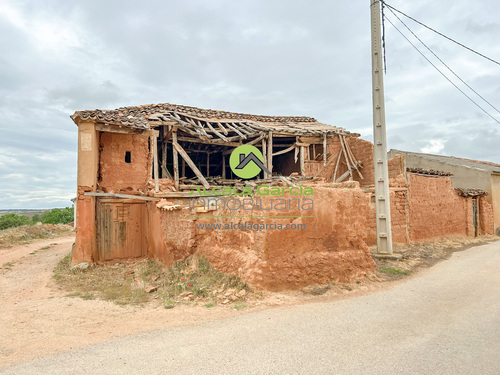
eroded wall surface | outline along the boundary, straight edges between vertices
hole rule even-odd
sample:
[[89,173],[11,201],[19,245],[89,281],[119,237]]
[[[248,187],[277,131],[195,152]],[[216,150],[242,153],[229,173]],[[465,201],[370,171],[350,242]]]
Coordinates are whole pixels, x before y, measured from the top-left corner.
[[410,241],[422,241],[449,236],[464,236],[473,235],[473,226],[471,232],[472,221],[471,200],[459,196],[454,190],[452,186],[451,179],[446,177],[438,177],[424,176],[413,174],[408,174],[409,184],[408,200],[409,218],[409,231]]
[[495,228],[494,211],[493,207],[487,200],[484,196],[478,198],[479,212],[479,233],[482,235],[493,235],[495,232]]
[[[369,196],[354,184],[353,188],[314,187],[314,211],[305,211],[294,208],[290,211],[268,210],[254,210],[251,214],[255,216],[268,215],[304,215],[309,217],[276,219],[270,218],[235,218],[207,217],[188,218],[189,210],[169,211],[161,210],[159,216],[152,204],[148,205],[156,222],[154,232],[161,228],[162,243],[152,250],[152,256],[166,263],[184,259],[195,252],[204,255],[215,268],[221,271],[240,275],[247,282],[258,287],[272,290],[295,289],[315,283],[326,283],[330,281],[343,282],[354,280],[373,272],[375,265],[364,240],[366,236],[366,225],[369,209]],[[306,224],[306,230],[217,230],[199,229],[195,224],[219,224],[223,225],[229,223],[235,225],[247,223],[256,224]],[[217,216],[224,215],[238,216],[249,212],[241,211],[234,211],[226,209],[215,211]],[[270,197],[262,198],[263,208],[271,207]],[[297,198],[286,194],[285,199]],[[212,216],[209,212],[202,216]]]
[[[103,132],[100,136],[100,145],[99,174],[98,184],[99,188],[105,192],[124,193],[132,193],[146,190],[147,183],[150,177],[149,160],[149,139],[147,135],[131,134],[124,134]],[[127,151],[130,157],[127,163],[126,156]]]

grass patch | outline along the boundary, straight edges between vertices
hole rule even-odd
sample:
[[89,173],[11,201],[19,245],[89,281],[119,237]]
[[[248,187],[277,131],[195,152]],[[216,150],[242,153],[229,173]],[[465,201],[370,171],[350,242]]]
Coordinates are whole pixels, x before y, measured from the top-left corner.
[[0,248],[7,248],[15,245],[26,244],[42,239],[55,238],[72,234],[72,229],[70,226],[62,224],[42,224],[40,225],[25,225],[13,228],[2,230],[0,230]]
[[45,246],[39,249],[40,250],[45,250],[50,249],[52,245],[48,245],[50,246]]
[[247,305],[245,303],[241,302],[238,302],[234,304],[234,309],[237,310],[241,310],[247,308]]
[[207,308],[211,308],[217,305],[213,302],[211,302],[204,305],[206,306],[205,307]]
[[69,292],[86,299],[96,298],[111,301],[121,305],[126,304],[143,304],[154,300],[168,309],[172,308],[181,303],[197,303],[206,302],[205,306],[218,303],[229,304],[244,301],[250,291],[248,285],[241,280],[238,276],[225,274],[214,269],[204,257],[195,255],[182,262],[178,262],[172,265],[164,266],[155,260],[147,259],[129,264],[107,265],[92,267],[85,270],[77,269],[71,269],[71,255],[67,255],[55,267],[53,277],[59,285]]
[[1,268],[3,269],[7,269],[10,270],[14,265],[15,264],[11,262],[7,262],[3,264]]
[[390,267],[380,268],[380,272],[383,272],[389,274],[408,275],[410,272],[406,270],[403,270],[399,269]]

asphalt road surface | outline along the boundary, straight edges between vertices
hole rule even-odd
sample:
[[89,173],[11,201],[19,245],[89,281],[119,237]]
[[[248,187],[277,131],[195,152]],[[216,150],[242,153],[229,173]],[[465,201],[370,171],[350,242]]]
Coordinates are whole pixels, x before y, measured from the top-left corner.
[[3,370],[1,374],[246,374],[500,374],[500,241],[455,253],[452,258],[436,265],[422,275],[387,290],[352,299],[269,310],[219,321],[149,333],[115,340],[83,349],[17,365]]

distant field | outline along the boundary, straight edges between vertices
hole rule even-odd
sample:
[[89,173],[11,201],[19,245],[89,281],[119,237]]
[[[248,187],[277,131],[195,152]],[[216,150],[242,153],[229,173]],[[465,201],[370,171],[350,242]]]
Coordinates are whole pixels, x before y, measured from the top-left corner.
[[43,212],[48,210],[46,209],[0,209],[0,216],[7,214],[13,213],[19,215],[24,215],[29,217],[30,218],[37,214],[41,214]]

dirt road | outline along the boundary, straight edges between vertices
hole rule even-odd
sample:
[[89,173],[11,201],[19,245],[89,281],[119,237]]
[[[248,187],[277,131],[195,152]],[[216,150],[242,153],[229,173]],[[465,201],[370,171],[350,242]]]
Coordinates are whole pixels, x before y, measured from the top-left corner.
[[151,307],[119,306],[110,302],[95,300],[88,301],[77,297],[68,297],[67,293],[57,288],[52,278],[54,266],[70,251],[74,236],[38,241],[28,245],[16,246],[9,249],[0,249],[0,266],[7,264],[0,271],[0,367],[61,352],[72,350],[115,338],[162,328],[185,325],[233,316],[242,313],[225,308],[215,307],[209,310],[203,307],[177,307],[173,310]]
[[166,373],[198,374],[202,373],[237,374],[330,374],[334,373],[351,374],[496,374],[500,373],[500,263],[500,241],[456,253],[448,260],[438,264],[422,275],[389,289],[357,298],[274,309],[212,322],[158,331],[116,340],[8,368],[1,374],[110,374],[135,373],[161,374]]
[[[241,315],[250,311],[257,311],[289,303],[304,302],[304,296],[294,297],[278,294],[261,301],[255,301],[246,309],[237,311],[228,306],[216,306],[209,309],[203,306],[178,306],[170,310],[158,306],[150,305],[146,307],[130,306],[119,306],[111,302],[96,300],[84,300],[78,297],[68,297],[68,293],[59,289],[52,278],[54,266],[70,251],[74,236],[38,241],[28,245],[16,246],[9,249],[0,249],[0,291],[0,368],[16,363],[34,359],[61,352],[69,351],[117,338],[149,331],[172,327],[183,326]],[[355,292],[342,291],[353,296]],[[337,298],[331,295],[324,298]]]

